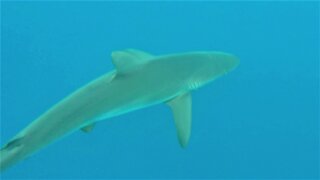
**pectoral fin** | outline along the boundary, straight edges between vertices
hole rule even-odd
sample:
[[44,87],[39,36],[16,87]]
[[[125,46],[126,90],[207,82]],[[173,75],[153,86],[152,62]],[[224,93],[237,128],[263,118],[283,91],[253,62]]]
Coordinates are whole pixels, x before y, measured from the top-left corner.
[[90,124],[81,128],[82,131],[87,133],[91,132],[95,125],[95,123],[91,123],[93,124]]
[[177,130],[178,137],[180,145],[184,148],[187,146],[190,136],[191,132],[192,112],[192,105],[191,94],[187,93],[180,96],[178,96],[173,99],[167,103],[173,111],[174,119]]

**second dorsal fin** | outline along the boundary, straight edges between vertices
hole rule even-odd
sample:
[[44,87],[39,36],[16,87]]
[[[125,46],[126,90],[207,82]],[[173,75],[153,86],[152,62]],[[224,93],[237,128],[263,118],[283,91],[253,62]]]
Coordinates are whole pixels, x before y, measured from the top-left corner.
[[145,52],[139,50],[133,49],[125,49],[127,50],[119,51],[115,51],[111,53],[113,63],[115,66],[117,70],[117,72],[121,73],[125,73],[135,69],[140,66],[148,62],[149,60],[154,58],[154,56]]

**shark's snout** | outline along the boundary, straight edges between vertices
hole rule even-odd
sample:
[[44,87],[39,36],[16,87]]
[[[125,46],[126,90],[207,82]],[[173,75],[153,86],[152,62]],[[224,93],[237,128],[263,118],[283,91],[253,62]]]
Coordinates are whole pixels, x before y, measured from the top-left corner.
[[226,73],[236,68],[239,64],[239,59],[235,56],[231,54],[225,53],[222,53],[218,54],[218,58],[216,53],[216,56],[214,58],[215,60],[218,64],[219,68],[224,70],[225,74]]
[[207,69],[212,72],[210,73],[212,77],[216,77],[227,73],[231,71],[236,68],[239,64],[239,59],[235,56],[231,54],[222,52],[209,52],[211,53],[207,53],[209,57],[208,59],[207,57],[206,69]]

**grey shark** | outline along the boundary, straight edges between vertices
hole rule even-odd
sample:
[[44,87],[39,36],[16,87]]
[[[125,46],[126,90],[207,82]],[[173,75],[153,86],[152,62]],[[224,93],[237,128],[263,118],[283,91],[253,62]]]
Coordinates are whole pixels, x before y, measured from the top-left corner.
[[237,66],[239,62],[238,58],[230,54],[219,52],[204,51],[184,53],[160,56],[155,56],[139,50],[131,49],[127,49],[122,51],[116,51],[112,53],[112,59],[115,69],[86,85],[59,102],[11,139],[0,151],[0,172],[31,155],[47,145],[70,133],[80,129],[86,132],[91,131],[96,122],[149,106],[161,103],[168,105],[172,110],[177,131],[179,143],[182,147],[186,147],[188,143],[191,131],[192,109],[191,94],[190,92],[210,82],[232,70]]

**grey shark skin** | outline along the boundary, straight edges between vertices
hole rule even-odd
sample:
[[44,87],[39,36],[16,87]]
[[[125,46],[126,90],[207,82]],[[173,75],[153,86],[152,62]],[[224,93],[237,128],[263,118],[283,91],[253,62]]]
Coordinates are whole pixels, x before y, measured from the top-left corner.
[[139,50],[131,49],[127,49],[122,51],[116,51],[112,53],[112,61],[115,66],[115,70],[102,76],[76,91],[51,108],[19,133],[0,150],[0,170],[2,171],[22,160],[49,144],[66,135],[77,130],[90,131],[93,127],[95,122],[109,118],[149,106],[161,103],[165,103],[172,109],[173,113],[179,141],[182,147],[186,147],[189,140],[191,129],[191,91],[211,81],[235,68],[239,62],[237,58],[230,54],[219,52],[194,52],[160,56],[155,56]]

